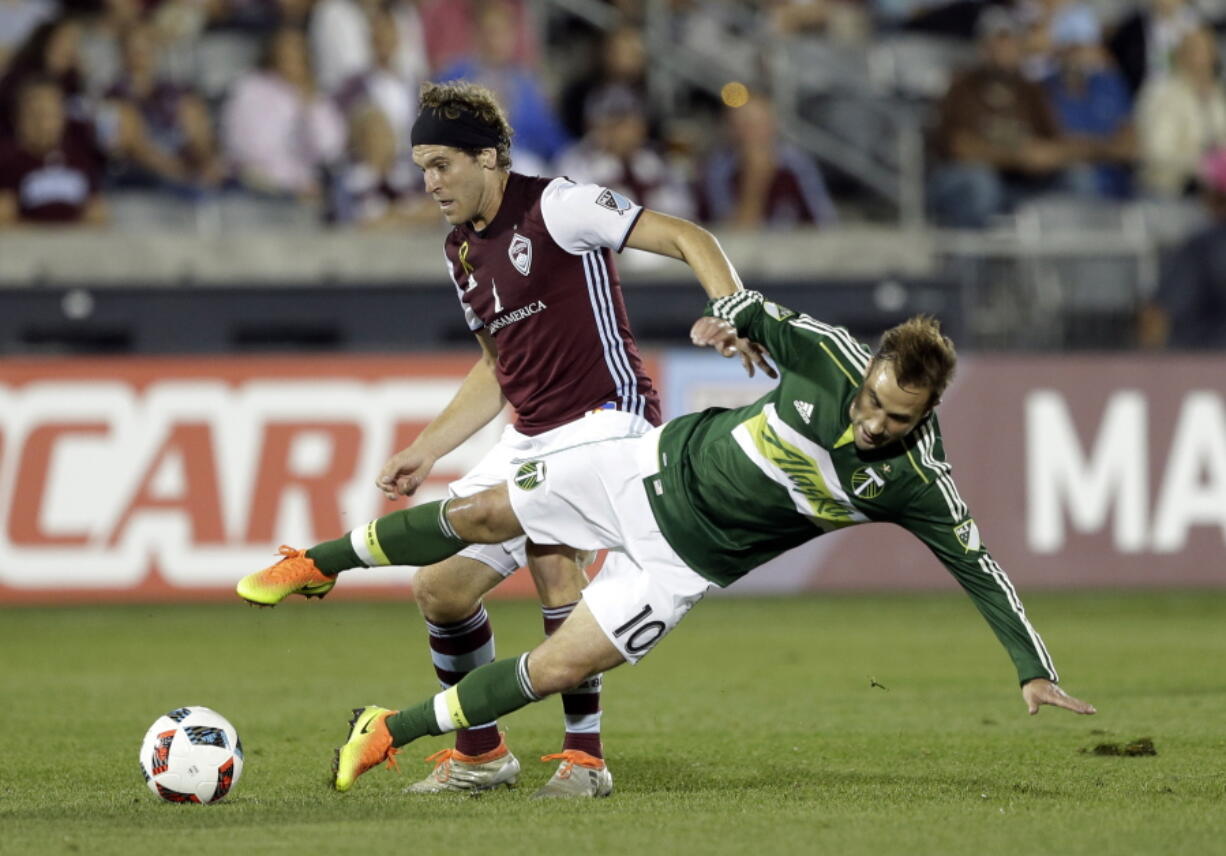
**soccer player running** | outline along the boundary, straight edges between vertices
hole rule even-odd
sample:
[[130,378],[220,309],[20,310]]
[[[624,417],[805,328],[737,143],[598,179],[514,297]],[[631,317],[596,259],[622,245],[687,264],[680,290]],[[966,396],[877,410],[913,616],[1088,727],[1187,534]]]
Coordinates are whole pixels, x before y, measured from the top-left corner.
[[752,404],[735,410],[715,408],[680,417],[636,438],[613,438],[523,461],[510,482],[475,495],[422,505],[384,518],[377,527],[382,552],[408,564],[436,561],[470,542],[498,542],[523,533],[536,543],[610,549],[606,564],[560,629],[529,653],[478,668],[456,685],[399,712],[373,706],[356,709],[348,738],[334,758],[334,787],[344,792],[361,775],[415,739],[494,719],[626,662],[636,663],[659,642],[713,585],[724,587],[778,554],[825,532],[869,521],[891,521],[909,530],[931,549],[971,597],[1012,659],[1031,715],[1047,704],[1090,715],[1096,709],[1062,691],[1051,659],[1005,573],[989,553],[952,480],[934,410],[955,369],[955,350],[934,320],[918,316],[886,332],[875,354],[840,329],[766,301],[755,291],[715,299],[691,331],[693,342],[730,353],[739,334],[765,346],[783,374],[779,385]]
[[[509,400],[517,420],[472,471],[450,486],[451,496],[464,497],[503,483],[513,475],[512,461],[595,440],[641,434],[661,422],[657,393],[643,368],[628,323],[611,251],[632,247],[686,261],[711,299],[740,292],[742,284],[712,235],[692,223],[644,209],[614,191],[561,178],[531,178],[509,171],[512,129],[493,95],[483,87],[460,82],[423,85],[418,116],[411,133],[414,160],[451,229],[444,243],[446,263],[467,320],[483,352],[449,404],[408,447],[391,457],[376,481],[389,500],[415,493],[437,462],[497,416]],[[538,547],[518,533],[493,544],[469,546],[453,556],[423,561],[412,585],[426,623],[434,669],[444,689],[457,683],[472,670],[495,660],[492,628],[481,598],[526,561],[540,595],[546,634],[553,632],[573,610],[588,580],[571,547],[557,540]],[[398,552],[383,549],[400,538],[394,514],[354,530],[344,538],[303,551],[282,547],[282,561],[239,582],[238,595],[252,602],[272,606],[291,594],[324,597],[343,569],[403,563]],[[596,672],[565,690],[562,700],[566,730],[561,753],[544,757],[560,764],[538,796],[607,796],[613,788],[601,741],[600,674]],[[473,720],[457,734],[455,747],[430,757],[436,766],[409,792],[476,791],[515,783],[521,768],[491,720]],[[742,340],[736,346],[750,375],[756,366],[775,374],[760,352]]]

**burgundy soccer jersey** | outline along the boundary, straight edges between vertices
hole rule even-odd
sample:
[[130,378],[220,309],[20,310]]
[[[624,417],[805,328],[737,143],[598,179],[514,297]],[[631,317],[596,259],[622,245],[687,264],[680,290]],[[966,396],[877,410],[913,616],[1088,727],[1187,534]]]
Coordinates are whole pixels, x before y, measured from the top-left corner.
[[59,147],[44,155],[35,155],[13,142],[6,145],[0,143],[0,189],[15,193],[21,221],[43,223],[80,221],[91,198],[99,191],[101,174],[100,157],[94,147],[90,130],[79,123],[68,122]]
[[471,330],[485,329],[497,347],[497,376],[504,395],[517,411],[516,429],[534,436],[572,421],[593,409],[610,406],[660,424],[659,397],[643,367],[629,326],[611,250],[620,251],[643,209],[615,192],[598,186],[577,184],[565,178],[530,178],[511,172],[497,215],[480,232],[467,223],[452,229],[445,242],[445,255]]

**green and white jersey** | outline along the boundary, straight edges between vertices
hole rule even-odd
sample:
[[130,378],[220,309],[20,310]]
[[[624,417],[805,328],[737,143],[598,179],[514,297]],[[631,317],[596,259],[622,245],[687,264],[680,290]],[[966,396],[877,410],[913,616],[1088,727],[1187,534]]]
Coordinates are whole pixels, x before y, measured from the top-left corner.
[[937,414],[931,414],[901,442],[881,450],[861,451],[853,441],[849,410],[871,358],[871,351],[847,332],[764,300],[760,293],[745,291],[709,303],[708,313],[732,322],[740,334],[766,347],[781,372],[777,387],[752,404],[735,410],[715,408],[673,419],[663,427],[659,442],[659,473],[645,481],[649,500],[663,536],[694,571],[723,587],[783,552],[829,531],[869,521],[889,521],[904,527],[925,543],[963,586],[1011,656],[1022,681],[1040,677],[1058,680],[1052,662],[1007,576],[982,544],[978,530],[952,479],[950,465],[945,461]]

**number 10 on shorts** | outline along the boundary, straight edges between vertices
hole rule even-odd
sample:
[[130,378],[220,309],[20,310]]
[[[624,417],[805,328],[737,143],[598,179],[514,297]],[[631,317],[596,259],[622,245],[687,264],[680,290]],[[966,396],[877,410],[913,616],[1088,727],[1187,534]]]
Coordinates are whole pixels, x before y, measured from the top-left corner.
[[653,609],[651,605],[645,605],[641,611],[614,631],[614,638],[619,639],[626,634],[630,634],[624,643],[626,650],[635,655],[641,654],[651,647],[665,632],[666,626],[664,622],[658,620],[646,621],[652,615]]

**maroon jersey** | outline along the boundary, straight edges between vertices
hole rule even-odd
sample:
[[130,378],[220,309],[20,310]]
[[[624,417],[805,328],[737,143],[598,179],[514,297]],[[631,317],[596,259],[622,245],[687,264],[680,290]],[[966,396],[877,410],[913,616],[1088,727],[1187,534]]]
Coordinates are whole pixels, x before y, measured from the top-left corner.
[[485,329],[497,346],[497,377],[504,395],[517,411],[516,430],[532,436],[578,419],[587,411],[608,406],[644,417],[653,424],[661,423],[658,396],[643,368],[629,325],[611,250],[620,250],[643,209],[612,190],[592,185],[579,185],[565,178],[530,178],[511,172],[496,216],[480,232],[467,223],[453,228],[445,242],[445,255],[471,330]]
[[6,145],[0,142],[0,190],[10,191],[16,196],[20,220],[27,222],[47,223],[80,221],[90,200],[99,190],[101,174],[101,157],[94,146],[91,129],[80,123],[68,122],[60,145],[45,155],[35,155],[13,141]]

